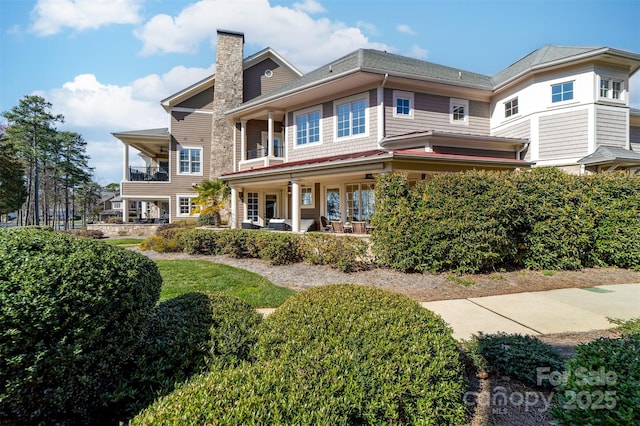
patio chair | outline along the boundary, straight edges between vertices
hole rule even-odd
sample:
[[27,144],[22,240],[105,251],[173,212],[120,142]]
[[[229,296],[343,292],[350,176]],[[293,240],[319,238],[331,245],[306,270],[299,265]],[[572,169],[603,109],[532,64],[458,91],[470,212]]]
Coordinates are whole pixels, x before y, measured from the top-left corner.
[[324,231],[328,231],[332,230],[332,226],[331,224],[326,217],[322,216],[320,216],[321,230]]
[[331,221],[331,226],[334,232],[337,233],[345,233],[343,223],[340,221]]
[[352,227],[353,233],[358,234],[365,234],[367,233],[366,226],[366,222],[355,221],[353,222],[352,223]]

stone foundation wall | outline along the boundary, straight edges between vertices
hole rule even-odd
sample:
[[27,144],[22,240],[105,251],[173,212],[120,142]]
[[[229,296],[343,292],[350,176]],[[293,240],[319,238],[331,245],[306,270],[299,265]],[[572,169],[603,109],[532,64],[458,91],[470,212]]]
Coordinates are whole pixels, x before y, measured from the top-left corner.
[[90,224],[86,226],[88,230],[97,230],[103,232],[104,235],[109,237],[118,236],[145,237],[155,235],[156,230],[163,224]]

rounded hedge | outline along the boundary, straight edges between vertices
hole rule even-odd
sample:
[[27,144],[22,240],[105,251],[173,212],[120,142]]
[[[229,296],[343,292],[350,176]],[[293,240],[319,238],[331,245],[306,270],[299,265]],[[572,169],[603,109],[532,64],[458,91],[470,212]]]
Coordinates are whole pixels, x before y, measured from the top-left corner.
[[0,371],[2,386],[0,393],[0,423],[37,424],[92,424],[104,414],[100,413],[101,397],[112,390],[124,363],[131,357],[146,322],[159,297],[162,279],[154,262],[136,253],[89,239],[37,229],[0,230]]
[[559,382],[554,395],[556,404],[551,411],[552,416],[560,425],[636,425],[640,424],[640,351],[640,337],[631,335],[618,339],[599,339],[575,347],[575,356],[567,361],[566,369],[554,378]]
[[234,366],[247,359],[256,339],[257,328],[262,319],[252,306],[240,299],[229,295],[210,293],[187,293],[160,303],[149,318],[135,358],[128,366],[122,382],[115,396],[125,417],[134,414],[151,403],[156,396],[166,394],[172,391],[176,385],[188,379],[193,375],[215,368]]
[[373,288],[351,285],[334,285],[312,289],[293,296],[260,325],[255,363],[202,376],[159,401],[134,419],[133,424],[174,424],[186,419],[198,424],[285,424],[308,425],[396,424],[420,424],[459,425],[465,422],[465,408],[462,402],[463,385],[462,370],[455,342],[442,319],[408,298]]

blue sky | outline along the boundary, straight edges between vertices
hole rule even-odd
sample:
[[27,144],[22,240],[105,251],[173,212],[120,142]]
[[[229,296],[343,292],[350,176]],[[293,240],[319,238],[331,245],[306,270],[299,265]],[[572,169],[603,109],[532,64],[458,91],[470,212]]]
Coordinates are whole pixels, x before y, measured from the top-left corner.
[[[0,111],[10,110],[26,94],[39,94],[54,105],[54,112],[63,114],[67,120],[59,128],[80,133],[87,142],[95,179],[102,184],[120,181],[122,174],[122,146],[110,132],[167,126],[168,120],[158,101],[214,72],[216,28],[245,32],[245,57],[270,45],[302,71],[308,71],[361,47],[376,48],[470,71],[492,75],[545,44],[588,46],[607,46],[640,53],[640,0],[475,1],[397,0],[393,1],[371,0],[200,0],[0,0]],[[631,81],[632,106],[640,109],[640,72]]]

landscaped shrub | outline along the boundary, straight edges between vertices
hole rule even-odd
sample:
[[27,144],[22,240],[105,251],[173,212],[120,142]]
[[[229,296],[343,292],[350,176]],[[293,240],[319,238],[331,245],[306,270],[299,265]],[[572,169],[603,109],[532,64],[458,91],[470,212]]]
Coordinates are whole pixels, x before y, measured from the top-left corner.
[[464,408],[461,397],[463,391],[461,366],[455,342],[448,327],[441,318],[406,297],[370,287],[351,285],[330,285],[316,288],[294,295],[264,321],[260,327],[256,356],[262,362],[280,361],[293,370],[295,381],[290,387],[297,389],[299,379],[302,390],[315,388],[314,393],[309,395],[305,410],[315,411],[323,407],[326,401],[331,401],[329,412],[339,413],[351,424],[408,423],[443,424],[460,424],[464,418]]
[[135,357],[128,366],[118,389],[112,397],[119,405],[124,417],[134,414],[151,403],[156,396],[170,393],[175,385],[184,381],[193,375],[212,369],[234,366],[247,359],[248,355],[256,340],[256,329],[262,318],[249,304],[237,298],[222,294],[188,293],[160,303],[149,319]]
[[107,218],[105,221],[105,223],[112,224],[122,224],[123,222],[122,218],[121,217],[114,216]]
[[181,243],[176,239],[171,239],[155,235],[146,238],[140,245],[140,249],[143,251],[150,250],[155,251],[159,253],[170,252],[180,252],[184,249]]
[[628,320],[612,318],[608,318],[609,322],[617,325],[616,330],[624,336],[630,336],[634,335],[640,338],[640,317],[636,317]]
[[586,344],[581,344],[575,347],[575,356],[567,361],[566,368],[561,376],[556,377],[560,383],[555,391],[556,404],[551,411],[552,416],[562,425],[635,425],[640,424],[640,346],[640,336],[628,336],[620,339],[598,339]]
[[462,400],[463,389],[461,368],[455,343],[442,319],[405,297],[372,288],[349,285],[334,285],[306,291],[291,298],[260,325],[256,363],[199,377],[156,403],[133,420],[133,424],[174,424],[186,419],[195,424],[284,424],[307,425],[402,424],[460,425],[464,423],[465,410]]
[[103,418],[101,403],[103,396],[112,391],[125,363],[132,357],[145,324],[159,297],[161,278],[155,263],[146,257],[124,249],[92,240],[64,234],[32,229],[0,230],[0,351],[0,424],[92,424]]
[[368,242],[362,238],[347,236],[336,236],[328,234],[316,233],[305,234],[301,241],[300,247],[301,255],[304,261],[313,265],[328,265],[344,272],[349,272],[360,269],[364,269],[371,265],[371,260],[367,254],[368,246]]
[[498,333],[496,334],[481,334],[470,341],[467,349],[480,368],[501,375],[505,375],[519,380],[533,386],[550,387],[549,380],[538,381],[538,368],[545,368],[549,371],[562,371],[564,360],[559,352],[549,345],[534,337],[515,334]]
[[300,262],[302,258],[300,251],[300,244],[301,238],[298,234],[253,231],[255,232],[246,232],[247,237],[246,244],[247,250],[255,256],[270,262],[273,265],[286,265]]
[[99,230],[77,229],[71,229],[73,230],[59,231],[61,232],[70,234],[81,237],[87,238],[100,239],[104,238],[104,234],[103,232]]

